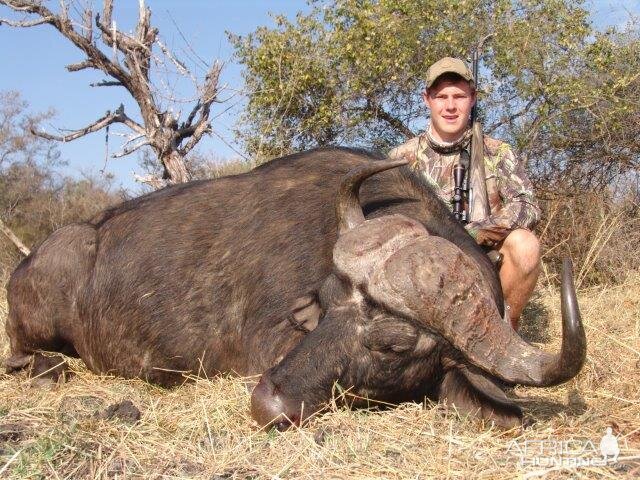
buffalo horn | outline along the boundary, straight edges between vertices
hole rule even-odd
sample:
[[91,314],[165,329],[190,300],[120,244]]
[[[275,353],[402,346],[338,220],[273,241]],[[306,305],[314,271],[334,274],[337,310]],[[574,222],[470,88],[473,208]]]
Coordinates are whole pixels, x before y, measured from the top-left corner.
[[395,160],[393,161],[377,161],[365,164],[351,170],[346,174],[341,183],[336,200],[336,216],[338,223],[338,232],[341,234],[361,224],[365,220],[359,201],[359,190],[362,182],[372,175],[407,164],[407,160]]
[[[435,256],[429,249],[430,245],[424,240],[400,250],[396,259],[386,263],[384,278],[377,279],[369,288],[374,295],[382,299],[386,297],[385,292],[402,292],[399,297],[389,298],[388,303],[394,305],[399,312],[408,313],[445,338],[472,363],[506,382],[540,387],[557,385],[574,377],[580,370],[586,358],[586,339],[577,302],[570,260],[564,259],[561,293],[562,327],[562,343],[560,352],[552,354],[527,343],[501,318],[487,291],[463,281],[468,287],[466,293],[456,285],[456,274],[447,269],[438,271],[432,266],[440,264],[436,255],[451,255],[443,243]],[[444,312],[434,305],[441,302],[449,307]],[[425,260],[432,254],[437,258],[430,266]],[[465,263],[465,258],[460,251],[461,260]],[[470,264],[466,269],[473,270]],[[418,260],[411,262],[411,257]]]
[[494,337],[507,337],[504,354],[494,345],[485,345],[482,354],[495,370],[496,374],[504,380],[509,382],[533,386],[546,387],[560,384],[574,377],[583,366],[587,352],[585,331],[581,319],[573,279],[572,262],[566,257],[563,262],[561,294],[562,328],[562,339],[560,353],[551,354],[528,344],[514,331],[506,324],[497,318],[492,322],[494,326],[507,331]]

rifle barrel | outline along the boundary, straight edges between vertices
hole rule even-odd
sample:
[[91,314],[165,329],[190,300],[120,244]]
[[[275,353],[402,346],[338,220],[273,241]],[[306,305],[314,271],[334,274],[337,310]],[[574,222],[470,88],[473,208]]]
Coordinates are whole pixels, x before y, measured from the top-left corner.
[[[477,45],[473,52],[472,57],[472,71],[474,79],[476,92],[479,87],[479,68],[480,52],[481,52],[485,42],[492,37],[495,36],[495,33],[491,33],[483,37]],[[471,126],[477,120],[478,112],[478,103],[476,99],[476,102],[472,108],[471,117]]]

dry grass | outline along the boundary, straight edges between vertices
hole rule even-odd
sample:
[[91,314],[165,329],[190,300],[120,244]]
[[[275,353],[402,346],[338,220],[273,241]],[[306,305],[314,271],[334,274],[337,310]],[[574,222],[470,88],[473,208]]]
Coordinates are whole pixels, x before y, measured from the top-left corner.
[[640,259],[635,250],[628,246],[640,243],[640,205],[637,192],[613,201],[609,192],[581,192],[580,195],[568,198],[564,196],[542,200],[543,220],[537,227],[536,231],[543,245],[543,259],[545,263],[545,282],[559,284],[562,261],[565,256],[572,258],[576,267],[576,283],[578,287],[607,284],[618,284],[626,278],[629,271],[640,269]]
[[[382,412],[353,411],[333,409],[303,428],[282,433],[258,431],[248,415],[249,395],[241,378],[223,378],[191,382],[172,390],[163,390],[142,382],[95,376],[80,362],[72,363],[76,374],[69,382],[46,389],[32,388],[25,377],[0,375],[0,477],[17,478],[371,478],[563,478],[640,477],[640,274],[634,274],[621,286],[580,291],[580,299],[589,341],[589,357],[579,378],[553,389],[515,388],[534,425],[526,430],[502,431],[461,418],[439,406],[408,404]],[[546,440],[545,455],[552,456],[553,441],[573,441],[568,457],[576,458],[588,439],[597,448],[606,427],[610,425],[619,436],[621,456],[616,465],[561,469],[546,465],[521,465],[515,452],[526,445],[540,449],[539,440]],[[557,292],[547,290],[540,292],[529,307],[523,333],[532,341],[556,348],[559,335],[559,302]],[[134,424],[115,418],[108,420],[98,416],[108,405],[129,399],[141,410],[142,419]],[[7,357],[7,338],[0,335],[0,359]],[[526,454],[527,462],[534,462],[535,450]],[[6,317],[6,304],[2,304],[1,321]],[[581,457],[594,457],[588,450]]]

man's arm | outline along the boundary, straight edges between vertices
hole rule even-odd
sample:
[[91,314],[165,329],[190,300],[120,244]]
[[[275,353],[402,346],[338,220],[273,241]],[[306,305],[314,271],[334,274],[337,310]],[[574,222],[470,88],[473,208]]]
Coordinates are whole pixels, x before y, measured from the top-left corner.
[[488,218],[468,224],[466,228],[480,245],[494,246],[503,240],[512,231],[518,228],[526,228],[531,229],[540,218],[540,210],[534,197],[532,184],[525,171],[523,163],[517,160],[511,149],[504,143],[497,151],[495,173],[497,180],[497,185],[502,207],[497,209],[492,205],[492,213]]

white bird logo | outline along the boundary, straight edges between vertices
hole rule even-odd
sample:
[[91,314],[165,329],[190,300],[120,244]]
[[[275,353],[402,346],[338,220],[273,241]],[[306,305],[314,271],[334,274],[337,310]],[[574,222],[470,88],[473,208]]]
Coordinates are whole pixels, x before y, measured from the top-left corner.
[[600,442],[600,451],[602,455],[605,462],[608,462],[610,457],[612,464],[616,462],[620,451],[618,443],[617,437],[612,434],[612,428],[607,426],[606,433],[602,438]]

